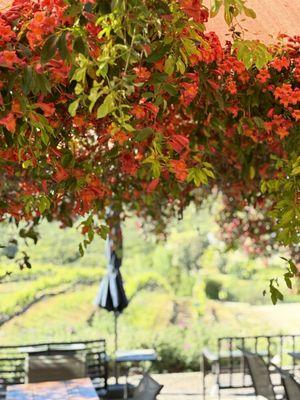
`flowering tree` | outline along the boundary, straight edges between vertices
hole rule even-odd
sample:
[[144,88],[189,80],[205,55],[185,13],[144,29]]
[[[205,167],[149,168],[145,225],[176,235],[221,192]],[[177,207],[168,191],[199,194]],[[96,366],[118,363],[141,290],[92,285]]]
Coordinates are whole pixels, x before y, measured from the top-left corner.
[[[105,236],[107,232],[106,226],[94,222],[93,215],[104,221],[107,206],[119,210],[133,211],[146,220],[153,219],[157,233],[163,232],[170,217],[177,215],[191,202],[199,203],[212,191],[222,191],[225,207],[222,217],[227,240],[251,238],[250,251],[268,250],[273,243],[287,246],[295,253],[299,241],[300,113],[300,73],[299,38],[280,38],[279,42],[268,49],[260,42],[243,40],[240,33],[234,31],[234,41],[222,47],[216,34],[204,29],[210,13],[200,0],[82,0],[15,0],[10,8],[0,15],[0,163],[1,183],[0,218],[31,221],[36,224],[40,218],[57,219],[66,227],[78,216],[86,216],[82,229],[85,238],[80,251],[92,240],[95,232]],[[224,6],[224,17],[230,26],[238,14],[255,17],[255,12],[247,7],[245,0],[214,0],[211,12],[212,17]],[[21,235],[34,236],[31,224]],[[290,276],[297,272],[291,263]]]

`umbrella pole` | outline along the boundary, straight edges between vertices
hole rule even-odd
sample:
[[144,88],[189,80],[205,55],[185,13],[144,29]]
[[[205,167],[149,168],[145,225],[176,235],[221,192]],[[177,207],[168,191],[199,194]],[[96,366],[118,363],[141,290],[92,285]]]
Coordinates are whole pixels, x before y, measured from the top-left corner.
[[[116,359],[116,355],[118,348],[118,313],[116,312],[114,312],[114,319],[115,337],[115,357]],[[114,364],[115,372],[116,382],[118,385],[118,368],[117,363],[115,358],[115,366]]]

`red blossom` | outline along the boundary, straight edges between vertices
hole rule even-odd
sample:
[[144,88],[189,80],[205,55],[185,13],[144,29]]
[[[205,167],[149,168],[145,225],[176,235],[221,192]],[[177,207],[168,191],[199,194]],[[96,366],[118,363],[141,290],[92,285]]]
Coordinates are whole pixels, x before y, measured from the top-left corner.
[[154,65],[154,67],[157,71],[162,72],[164,71],[165,63],[165,61],[163,57],[161,60],[157,61]]
[[226,81],[226,90],[230,93],[234,95],[237,94],[237,87],[235,82],[230,76]]
[[[9,204],[0,207],[0,220],[8,214],[17,218],[34,219],[37,213],[25,210],[23,196],[43,192],[50,198],[52,215],[66,224],[87,212],[103,215],[106,207],[117,204],[138,212],[141,218],[153,217],[159,230],[178,209],[178,205],[183,208],[194,198],[197,203],[204,194],[194,190],[200,179],[209,180],[205,190],[215,192],[217,187],[223,194],[229,236],[250,237],[259,237],[248,220],[244,223],[234,219],[236,212],[245,211],[248,219],[249,207],[262,207],[262,215],[267,218],[267,205],[274,206],[274,195],[260,193],[261,179],[280,181],[284,175],[283,167],[277,172],[275,156],[287,164],[291,154],[297,151],[297,122],[300,118],[299,101],[300,64],[299,49],[300,38],[288,39],[287,45],[269,48],[275,59],[259,71],[254,65],[248,71],[229,43],[222,46],[215,32],[206,33],[199,24],[207,19],[207,11],[200,0],[177,0],[169,14],[157,15],[154,25],[152,18],[157,10],[152,8],[146,22],[141,17],[136,39],[132,42],[131,52],[123,52],[130,44],[131,33],[127,30],[126,21],[136,22],[134,12],[125,17],[124,35],[115,36],[114,30],[98,39],[101,28],[95,24],[99,17],[97,2],[84,0],[75,7],[64,0],[15,0],[11,9],[0,16],[0,131],[5,134],[0,141],[1,170],[0,195]],[[53,48],[48,48],[50,60],[42,61],[49,37],[55,33],[58,40]],[[151,28],[151,37],[145,33],[149,18],[152,27],[161,22],[159,33]],[[97,118],[97,112],[106,95],[105,118]],[[42,140],[42,124],[50,131],[51,140]],[[165,62],[174,59],[170,74],[165,74]],[[203,176],[212,164],[216,179]],[[78,31],[84,34],[85,47],[78,38]],[[21,134],[8,135],[5,129]],[[146,1],[138,3],[147,9]],[[251,244],[250,248],[255,252],[258,248]],[[142,162],[155,159],[154,164]],[[82,7],[82,3],[90,3],[89,7]],[[265,234],[265,228],[255,227]],[[30,169],[22,164],[29,161]],[[260,246],[266,245],[263,237]]]
[[138,168],[138,165],[132,153],[124,153],[121,157],[121,167],[123,172],[130,175],[135,176],[136,173]]
[[264,83],[263,84],[267,82],[271,77],[270,72],[266,69],[261,69],[257,75],[256,77],[260,83]]
[[296,110],[292,113],[294,114],[292,114],[296,121],[299,121],[300,119],[300,109],[298,110]]
[[289,68],[290,64],[290,62],[286,57],[282,57],[280,58],[276,58],[272,61],[271,66],[279,72],[281,72],[285,67],[285,69]]
[[0,18],[0,45],[2,41],[3,43],[8,42],[16,37],[15,33],[11,28],[11,26],[7,24],[4,20]]
[[189,146],[189,139],[186,137],[182,135],[174,135],[168,139],[168,142],[173,149],[178,153],[180,153],[184,148],[188,148]]
[[189,17],[194,19],[195,22],[200,23],[206,22],[208,18],[209,14],[207,8],[203,6],[202,1],[200,0],[179,0],[180,5],[182,9]]
[[60,165],[58,165],[60,164],[56,165],[56,171],[54,176],[54,180],[59,183],[60,182],[64,181],[64,180],[68,179],[69,175],[67,171]]
[[35,104],[38,108],[42,109],[43,112],[46,117],[48,117],[52,116],[55,112],[55,107],[53,103],[47,103],[39,102]]
[[299,87],[294,90],[290,84],[284,84],[281,86],[276,88],[274,94],[275,98],[279,100],[281,104],[283,104],[287,108],[290,104],[295,105],[299,102],[300,102],[300,91]]
[[13,113],[9,113],[4,117],[0,119],[0,125],[5,126],[7,130],[11,132],[12,133],[14,133],[16,129],[16,119]]
[[192,83],[183,82],[180,86],[182,87],[181,95],[180,99],[182,103],[186,106],[190,105],[193,100],[194,100],[198,93],[198,85],[196,82]]
[[148,81],[151,77],[151,73],[147,68],[143,67],[139,66],[141,67],[136,67],[133,69],[137,77],[136,80],[136,82],[144,82]]
[[88,31],[93,37],[97,38],[99,33],[100,33],[102,28],[98,26],[97,27],[94,23],[90,22],[86,25],[87,32]]
[[159,182],[159,179],[158,178],[153,180],[149,183],[151,184],[148,184],[147,189],[147,193],[152,193],[156,188]]
[[113,135],[112,139],[117,142],[122,146],[130,137],[128,134],[123,131],[119,130],[119,131],[113,133]]
[[14,66],[14,64],[20,64],[21,62],[20,58],[17,56],[16,51],[6,50],[4,50],[0,52],[0,65],[2,65],[8,68],[13,68]]
[[34,16],[30,23],[28,27],[27,38],[32,49],[38,44],[42,41],[43,37],[50,33],[53,33],[58,21],[55,15],[48,15],[46,11],[39,11],[34,13]]
[[136,119],[141,119],[145,118],[146,114],[145,108],[140,105],[134,105],[132,110],[131,112]]
[[170,164],[173,172],[178,180],[181,181],[185,181],[188,175],[188,172],[186,163],[184,160],[180,159],[181,160],[170,160]]

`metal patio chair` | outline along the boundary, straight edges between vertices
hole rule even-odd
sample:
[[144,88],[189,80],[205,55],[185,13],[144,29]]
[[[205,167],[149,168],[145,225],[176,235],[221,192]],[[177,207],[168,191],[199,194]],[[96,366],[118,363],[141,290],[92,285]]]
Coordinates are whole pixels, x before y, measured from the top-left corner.
[[130,400],[156,400],[157,396],[160,392],[163,387],[147,373],[145,373],[137,386],[135,387],[127,382],[125,385],[117,385],[114,389],[108,384],[108,392],[104,395],[100,396],[101,399],[113,400],[113,399],[117,400],[121,400],[125,399]]
[[49,381],[58,381],[82,378],[87,376],[85,360],[82,356],[73,354],[75,355],[47,355],[29,356],[27,360],[27,366],[26,364],[27,374],[26,383],[35,383]]
[[275,393],[273,385],[271,380],[269,368],[265,362],[262,357],[257,354],[249,352],[243,349],[242,348],[242,352],[248,366],[250,374],[253,384],[256,396],[262,396],[268,400],[274,400],[281,399],[282,395],[278,395]]
[[155,400],[157,395],[159,394],[163,387],[163,385],[161,385],[148,374],[146,372],[134,392],[134,394],[132,400]]
[[279,372],[281,377],[282,383],[284,387],[286,398],[286,400],[299,400],[300,398],[300,385],[295,379],[293,375],[288,372],[281,369],[276,366],[275,366],[278,371]]
[[[75,356],[78,353],[85,353],[85,359],[86,375],[91,379],[96,390],[100,396],[107,391],[108,367],[106,349],[106,342],[102,339],[97,340],[83,341],[61,342],[30,344],[22,346],[18,345],[10,346],[0,346],[0,399],[4,399],[7,387],[11,385],[24,384],[27,379],[28,357],[38,356],[71,355]],[[80,361],[77,366],[79,368]]]

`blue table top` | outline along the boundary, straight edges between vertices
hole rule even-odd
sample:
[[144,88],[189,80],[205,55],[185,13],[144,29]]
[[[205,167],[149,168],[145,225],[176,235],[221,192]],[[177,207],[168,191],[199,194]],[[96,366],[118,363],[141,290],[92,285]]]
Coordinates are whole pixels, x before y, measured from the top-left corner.
[[137,350],[121,350],[116,352],[116,356],[115,359],[117,363],[128,362],[137,362],[156,361],[157,359],[157,355],[154,349],[141,349]]

